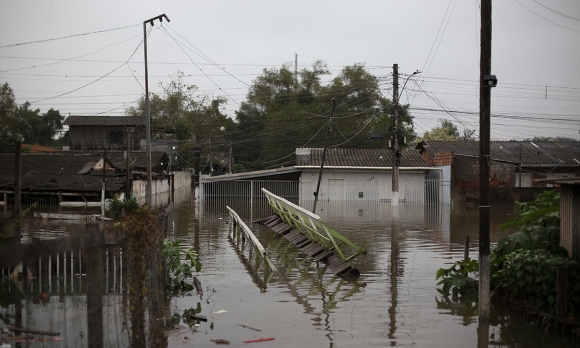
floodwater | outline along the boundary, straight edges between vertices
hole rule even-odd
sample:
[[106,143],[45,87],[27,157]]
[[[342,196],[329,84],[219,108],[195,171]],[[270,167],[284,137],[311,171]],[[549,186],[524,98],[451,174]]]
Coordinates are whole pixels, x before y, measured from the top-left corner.
[[[503,308],[493,306],[489,329],[478,331],[477,302],[468,300],[457,302],[438,293],[435,272],[462,258],[465,235],[471,236],[471,256],[477,257],[478,216],[476,207],[405,205],[393,207],[386,203],[361,204],[355,202],[319,203],[317,212],[325,223],[369,252],[354,259],[353,264],[361,273],[358,279],[343,279],[334,275],[286,240],[264,226],[253,224],[249,225],[266,249],[278,270],[265,282],[263,271],[255,266],[229,237],[229,222],[226,205],[230,206],[247,222],[273,214],[264,200],[248,201],[209,201],[195,205],[185,193],[177,199],[171,222],[171,236],[185,247],[192,246],[198,253],[204,268],[197,276],[203,285],[204,298],[190,294],[173,298],[170,311],[178,317],[191,309],[202,309],[199,314],[207,316],[208,321],[196,326],[180,319],[174,322],[175,328],[167,333],[169,347],[216,347],[216,340],[228,340],[230,347],[246,346],[242,341],[264,338],[275,338],[271,341],[255,343],[261,347],[477,347],[479,342],[487,342],[489,347],[573,347],[579,343],[542,330]],[[29,218],[24,224],[25,233],[29,236],[67,235],[83,227],[80,223],[43,222]],[[105,329],[116,338],[104,342],[108,346],[126,346],[127,340],[121,337],[125,331],[122,316],[114,314],[122,310],[118,296],[109,296],[105,317],[111,321]],[[498,229],[498,225],[513,218],[514,207],[493,207],[491,242],[496,242],[506,233]],[[59,342],[60,346],[85,346],[78,329],[71,328],[67,339],[70,345]],[[478,332],[485,332],[486,337],[478,337]],[[308,209],[312,202],[303,202]],[[0,307],[0,312],[11,312]]]

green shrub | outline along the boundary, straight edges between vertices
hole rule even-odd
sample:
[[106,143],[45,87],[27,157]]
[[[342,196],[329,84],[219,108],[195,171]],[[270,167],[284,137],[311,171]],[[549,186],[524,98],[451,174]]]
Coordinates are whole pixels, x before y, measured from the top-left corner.
[[134,212],[139,208],[139,204],[135,198],[131,198],[127,200],[119,200],[119,199],[115,197],[109,203],[109,209],[110,209],[114,212],[115,216],[116,217],[120,217],[124,208],[125,212],[125,213]]
[[552,309],[556,299],[556,268],[561,267],[568,267],[568,299],[570,312],[577,313],[580,308],[580,269],[578,263],[565,257],[553,255],[545,250],[526,250],[520,249],[504,256],[493,254],[490,261],[491,265],[491,288],[499,294],[503,293],[513,298],[523,300],[538,308],[545,308]]
[[[442,268],[437,271],[436,275],[436,279],[441,279],[438,283],[438,285],[443,285],[442,289],[437,289],[442,295],[448,295],[450,290],[455,295],[465,295],[470,292],[477,289],[478,283],[475,278],[478,278],[479,266],[478,260],[469,259],[465,260],[461,260],[454,263],[453,266],[447,269]],[[473,276],[469,277],[471,273]]]
[[194,289],[193,285],[187,282],[188,279],[192,278],[192,267],[198,272],[201,270],[202,264],[198,260],[195,252],[192,247],[185,251],[185,264],[181,262],[181,256],[182,250],[178,241],[170,241],[167,238],[163,243],[162,255],[170,272],[167,287],[170,292],[190,291]]

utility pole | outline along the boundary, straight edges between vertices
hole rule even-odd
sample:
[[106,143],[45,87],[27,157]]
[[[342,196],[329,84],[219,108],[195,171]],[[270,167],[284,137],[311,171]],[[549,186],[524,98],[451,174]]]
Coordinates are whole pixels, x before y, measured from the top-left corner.
[[295,70],[294,75],[296,90],[298,90],[298,78],[297,61],[297,53],[295,53]]
[[335,110],[336,106],[336,102],[334,98],[332,98],[332,105],[331,114],[328,127],[324,146],[323,151],[319,175],[316,191],[314,193],[315,198],[312,212],[315,214],[316,212],[316,207],[318,199],[319,194],[319,190],[321,182],[322,175],[325,159],[328,141],[329,135],[331,128],[333,120]]
[[486,323],[489,321],[490,313],[490,196],[490,113],[491,89],[498,81],[491,75],[491,51],[492,29],[492,0],[481,0],[481,34],[480,71],[480,133],[479,156],[479,180],[480,184],[479,197],[479,306],[480,333],[481,339],[487,341],[489,337],[483,333],[490,328]]
[[398,120],[399,89],[398,82],[398,64],[393,64],[393,107],[394,127],[394,131],[392,151],[392,192],[391,205],[395,206],[399,204],[399,148],[398,139],[399,137]]
[[[22,162],[21,151],[22,143],[18,140],[15,144],[15,178],[14,201],[14,216],[16,223],[14,228],[15,244],[21,244],[21,182]],[[23,269],[23,273],[27,276],[27,269],[24,264]],[[6,205],[8,205],[8,201],[6,201]]]
[[126,198],[128,201],[131,197],[132,192],[131,187],[131,171],[130,167],[131,163],[130,162],[131,140],[131,134],[134,130],[134,128],[132,127],[127,127],[127,142],[126,163]]
[[106,157],[107,149],[105,146],[103,155],[102,172],[102,182],[101,203],[101,208],[102,216],[104,219],[105,215],[105,191],[106,171],[106,167],[107,161]]
[[521,174],[522,170],[522,148],[520,144],[519,146],[519,152],[518,177],[518,187],[522,187],[522,183],[521,182],[522,178]]
[[146,26],[148,22],[153,26],[155,20],[159,19],[161,23],[164,17],[169,22],[170,22],[169,18],[164,14],[157,16],[149,19],[143,22],[144,46],[145,77],[145,101],[146,123],[146,149],[147,175],[146,198],[148,207],[151,211],[152,199],[152,176],[151,153],[151,133],[150,110],[150,105],[148,83],[148,75],[147,52],[147,37]]
[[233,162],[232,149],[232,145],[230,141],[229,152],[229,161],[228,170],[228,174],[233,174]]

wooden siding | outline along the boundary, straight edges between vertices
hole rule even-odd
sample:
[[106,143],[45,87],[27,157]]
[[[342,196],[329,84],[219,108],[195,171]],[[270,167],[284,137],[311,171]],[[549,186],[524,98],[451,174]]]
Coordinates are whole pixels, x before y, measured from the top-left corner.
[[561,194],[561,234],[560,245],[568,250],[569,256],[580,263],[580,185],[562,185]]
[[[116,150],[121,151],[126,150],[127,145],[127,136],[126,127],[122,126],[73,126],[69,126],[70,146],[70,150],[97,150],[106,147],[110,150]],[[131,136],[132,150],[140,150],[139,140],[144,137],[144,127],[135,127],[135,131]],[[121,139],[119,134],[122,134],[122,141],[118,141]]]

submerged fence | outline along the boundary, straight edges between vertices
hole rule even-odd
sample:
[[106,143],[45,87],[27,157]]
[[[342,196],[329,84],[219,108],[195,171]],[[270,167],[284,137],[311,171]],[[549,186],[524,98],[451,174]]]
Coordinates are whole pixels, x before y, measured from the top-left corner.
[[[15,334],[0,338],[20,343],[53,341],[63,341],[65,346],[114,347],[122,346],[161,347],[166,339],[162,330],[156,329],[164,322],[157,319],[165,317],[168,306],[164,280],[166,279],[161,260],[161,246],[163,238],[167,236],[170,207],[150,220],[139,219],[149,227],[132,227],[127,230],[100,230],[98,224],[87,224],[84,233],[76,233],[66,237],[50,239],[34,239],[32,243],[0,246],[0,293],[1,297],[0,316]],[[54,346],[64,346],[54,342]]]
[[265,197],[260,189],[265,188],[274,193],[288,199],[298,199],[298,195],[299,181],[283,181],[261,180],[233,180],[231,181],[208,181],[202,182],[201,189],[201,198],[235,198],[244,199],[263,198],[265,201]]

